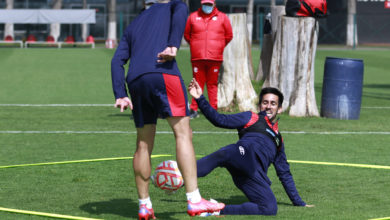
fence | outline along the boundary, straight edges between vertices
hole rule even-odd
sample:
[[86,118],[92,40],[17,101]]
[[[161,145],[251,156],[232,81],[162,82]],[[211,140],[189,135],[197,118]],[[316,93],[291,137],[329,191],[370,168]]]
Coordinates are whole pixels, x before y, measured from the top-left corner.
[[[356,24],[359,44],[390,44],[390,21],[390,13],[380,13],[378,14],[366,13],[356,15]],[[347,14],[332,14],[325,19],[319,19],[319,35],[318,44],[338,44],[343,45],[346,41]],[[30,34],[35,34],[38,40],[44,40],[50,34],[50,25],[38,24],[26,24],[28,25],[15,24],[15,40],[24,40]],[[97,40],[105,40],[107,35],[107,14],[99,13],[101,14],[96,14],[96,24],[89,25],[89,34],[93,36]],[[262,12],[256,14],[254,17],[253,28],[253,34],[252,39],[256,42],[262,43],[262,31],[266,13]],[[76,41],[81,41],[81,24],[63,24],[61,27],[61,35],[59,40],[64,40],[67,36],[71,35],[75,37]],[[119,39],[125,29],[138,14],[121,13],[117,13],[117,37]],[[0,37],[4,37],[4,24],[0,24]]]

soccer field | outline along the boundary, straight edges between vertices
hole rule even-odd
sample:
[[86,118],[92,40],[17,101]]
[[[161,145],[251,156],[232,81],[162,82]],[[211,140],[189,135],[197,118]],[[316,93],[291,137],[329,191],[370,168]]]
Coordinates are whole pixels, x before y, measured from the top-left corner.
[[[138,210],[138,201],[132,169],[132,156],[135,149],[136,133],[130,110],[123,113],[113,107],[114,99],[111,86],[110,63],[114,51],[105,49],[17,49],[5,48],[0,51],[0,219],[49,219],[53,217],[67,219],[136,219]],[[315,117],[297,118],[282,114],[279,125],[286,145],[286,152],[299,193],[306,203],[315,204],[314,208],[293,207],[272,167],[269,168],[269,175],[273,183],[272,187],[278,202],[278,215],[274,217],[256,216],[257,219],[367,219],[390,218],[390,74],[390,50],[318,50],[316,55],[315,82],[317,105],[321,104],[322,81],[326,56],[364,59],[364,82],[360,120],[341,120]],[[202,116],[190,122],[194,132],[193,140],[196,153],[199,157],[210,153],[221,147],[236,141],[238,137],[235,131],[215,128]],[[223,169],[216,169],[207,177],[199,179],[199,186],[202,196],[231,204],[246,202],[245,197],[234,185],[227,171]],[[185,193],[183,189],[170,196],[150,185],[151,197],[157,219],[191,219],[186,213]],[[167,123],[163,120],[159,120],[152,162],[154,167],[162,161],[175,158],[174,138]],[[189,49],[181,49],[177,59],[187,85],[192,77]],[[254,48],[252,55],[256,71],[260,52]],[[255,217],[241,216],[225,216],[224,219],[251,219]]]

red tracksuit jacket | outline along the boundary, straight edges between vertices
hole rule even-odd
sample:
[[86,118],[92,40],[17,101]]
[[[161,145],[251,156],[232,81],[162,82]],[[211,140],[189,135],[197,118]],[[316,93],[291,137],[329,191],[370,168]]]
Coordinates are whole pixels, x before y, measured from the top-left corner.
[[215,7],[211,14],[206,14],[200,9],[190,14],[186,24],[184,35],[186,41],[190,44],[191,54],[191,61],[200,60],[206,60],[223,61],[223,52],[226,45],[232,40],[233,36],[232,28],[229,19],[226,14],[222,13]]

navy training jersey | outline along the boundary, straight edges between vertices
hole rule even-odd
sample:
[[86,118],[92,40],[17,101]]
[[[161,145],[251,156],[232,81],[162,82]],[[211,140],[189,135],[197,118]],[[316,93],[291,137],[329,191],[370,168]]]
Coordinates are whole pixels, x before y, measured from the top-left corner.
[[280,135],[276,124],[271,124],[267,126],[259,126],[265,128],[271,126],[274,133],[278,134],[281,142],[279,147],[277,142],[269,135],[264,132],[260,132],[258,127],[253,129],[251,126],[258,126],[257,123],[269,123],[268,117],[266,120],[260,117],[267,117],[263,111],[258,114],[249,111],[227,115],[218,113],[215,109],[213,109],[203,95],[195,101],[197,101],[199,108],[208,120],[217,127],[233,129],[237,129],[240,138],[236,145],[246,142],[251,144],[248,145],[254,146],[253,152],[254,150],[259,160],[252,166],[255,166],[258,173],[270,184],[272,184],[267,175],[268,169],[272,162],[277,174],[277,175],[290,199],[295,206],[302,206],[306,205],[299,195],[294,182],[286,156],[284,149],[284,144]]
[[[140,13],[131,23],[126,29],[122,37],[111,62],[111,70],[112,82],[115,98],[128,97],[125,84],[130,82],[143,74],[152,72],[165,73],[173,75],[181,75],[175,59],[161,64],[157,62],[157,54],[161,52],[168,46],[173,46],[179,49],[184,31],[185,26],[188,15],[188,10],[186,4],[179,0],[173,0],[168,3],[155,3],[148,9]],[[130,58],[130,64],[125,82],[124,66]]]

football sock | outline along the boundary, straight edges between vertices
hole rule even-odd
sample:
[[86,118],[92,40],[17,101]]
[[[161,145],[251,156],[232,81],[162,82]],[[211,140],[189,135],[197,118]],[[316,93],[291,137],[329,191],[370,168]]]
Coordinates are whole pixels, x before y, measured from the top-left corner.
[[195,191],[188,193],[186,193],[187,199],[189,201],[192,203],[199,203],[201,200],[201,196],[199,190],[200,189],[196,189]]
[[139,199],[139,204],[140,206],[144,204],[146,204],[146,206],[149,210],[150,209],[152,208],[152,204],[149,196],[148,198],[144,199]]

